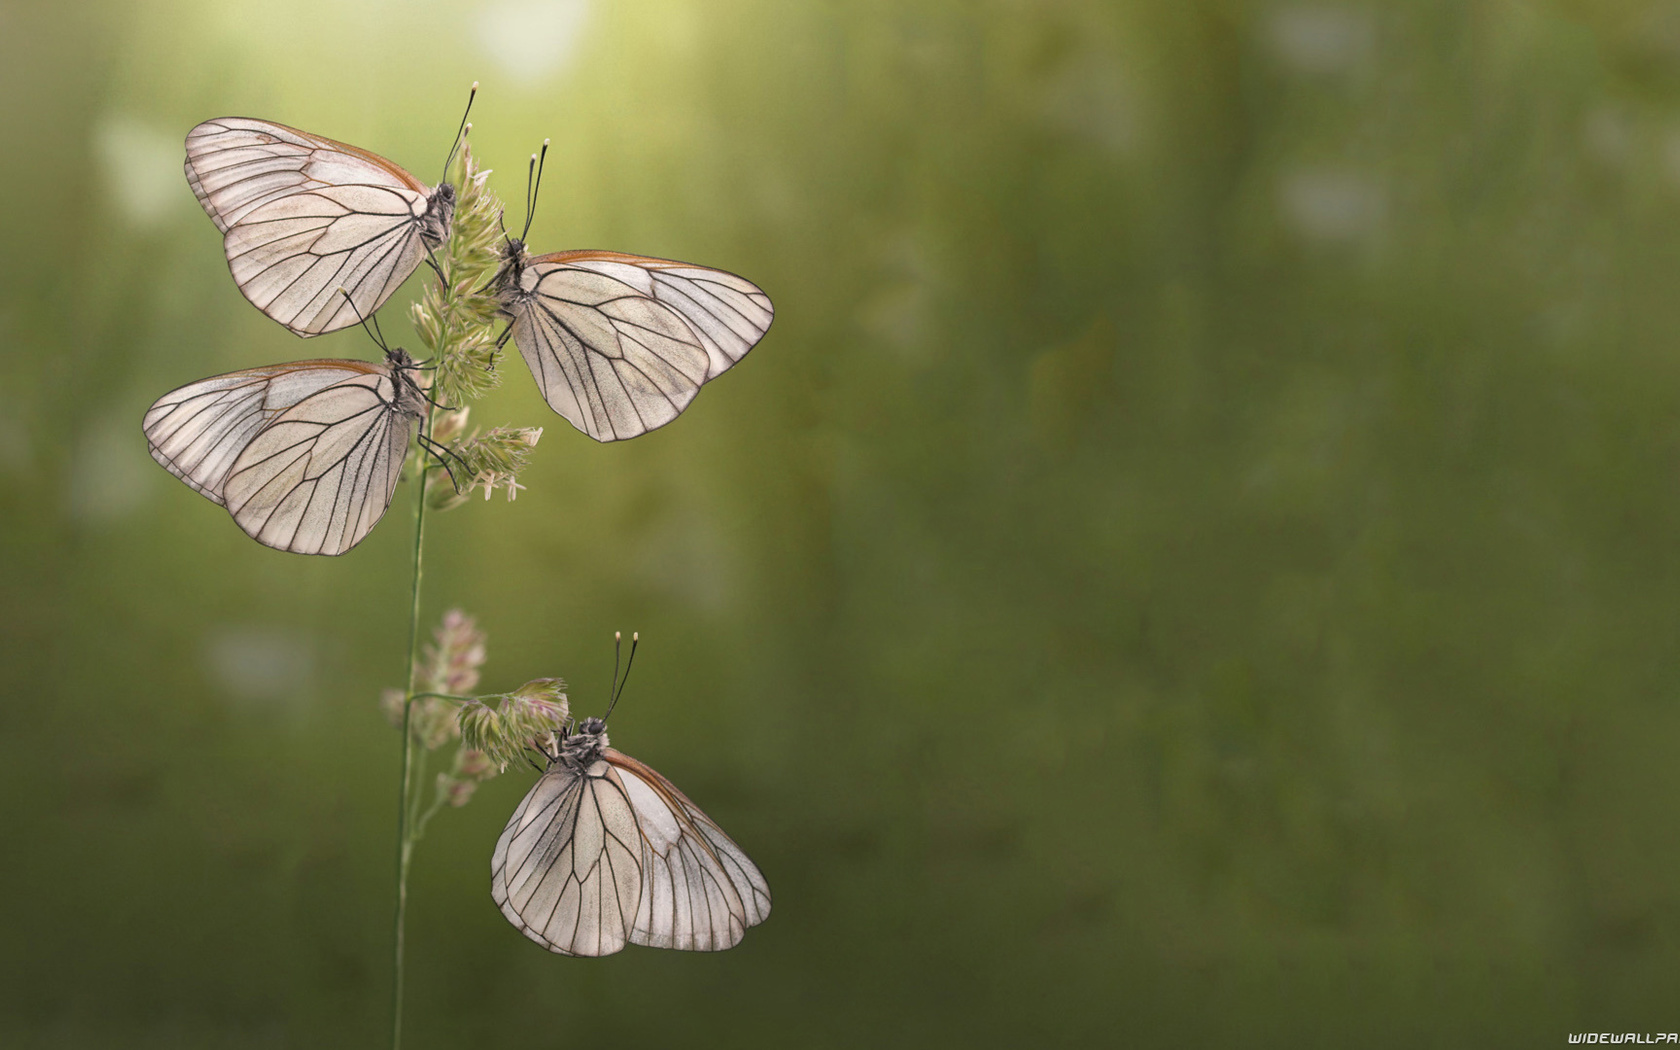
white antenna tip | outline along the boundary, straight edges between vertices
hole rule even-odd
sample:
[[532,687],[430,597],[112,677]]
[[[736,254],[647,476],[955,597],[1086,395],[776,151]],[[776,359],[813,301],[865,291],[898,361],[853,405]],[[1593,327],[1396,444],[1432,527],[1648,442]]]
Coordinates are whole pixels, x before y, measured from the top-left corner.
[[543,147],[546,148],[550,145],[550,139],[545,138],[543,142]]
[[621,641],[622,637],[622,633],[619,631],[615,631],[615,641]]
[[635,642],[639,641],[639,632],[633,632],[632,637],[632,641]]
[[472,84],[470,89],[472,93],[476,93],[479,87],[479,82],[475,80]]

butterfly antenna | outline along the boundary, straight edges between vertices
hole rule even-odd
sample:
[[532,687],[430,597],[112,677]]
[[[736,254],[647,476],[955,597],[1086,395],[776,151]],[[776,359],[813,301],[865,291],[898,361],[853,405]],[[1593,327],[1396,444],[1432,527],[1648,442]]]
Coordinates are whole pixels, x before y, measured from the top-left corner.
[[533,186],[537,155],[532,154],[528,163],[527,186],[525,199],[526,209],[526,217],[522,231],[521,241],[530,228],[533,204],[531,191]]
[[539,156],[536,175],[536,181],[532,191],[531,207],[533,214],[535,205],[540,195],[540,188],[545,169],[546,155],[550,146],[550,140],[545,138],[543,142]]
[[368,318],[361,314],[353,300],[344,288],[340,286],[338,290],[357,317],[364,330],[389,357],[391,351],[378,328],[376,314],[374,317],[373,326],[370,328]]
[[621,653],[622,633],[615,631],[615,660],[611,686],[609,690],[609,713],[618,691],[617,687]]
[[447,181],[450,167],[462,142],[470,131],[471,127],[467,120],[469,114],[479,86],[475,80],[471,86],[468,102],[455,138],[444,165],[442,177],[440,183]]
[[388,344],[383,336],[381,328],[377,319],[377,312],[369,316],[369,321],[372,325],[378,341],[382,348],[387,348]]
[[540,189],[540,185],[550,141],[545,138],[540,155],[532,155],[531,167],[528,171],[527,214],[520,241],[526,240],[534,218],[534,209]]
[[603,723],[607,720],[621,695],[627,682],[639,641],[639,632],[633,632],[631,650],[625,663],[623,679],[619,679],[617,672],[619,646],[621,642],[621,632],[615,632],[615,658],[614,687],[613,694],[606,712],[602,717]]

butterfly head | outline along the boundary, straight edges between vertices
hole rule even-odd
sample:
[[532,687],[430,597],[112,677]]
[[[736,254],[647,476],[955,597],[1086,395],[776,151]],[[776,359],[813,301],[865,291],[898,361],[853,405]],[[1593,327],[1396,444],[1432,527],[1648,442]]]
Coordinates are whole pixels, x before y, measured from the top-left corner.
[[520,295],[520,280],[528,255],[525,243],[522,239],[507,235],[501,250],[501,260],[498,270],[486,286],[486,290],[493,290],[503,302],[505,316],[512,316],[505,313],[505,308]]
[[426,211],[419,219],[420,232],[423,240],[433,247],[441,246],[448,238],[456,202],[455,188],[449,182],[442,182],[428,195]]
[[586,769],[598,759],[601,753],[610,744],[602,719],[590,717],[585,719],[563,738],[559,746],[557,760],[578,769]]

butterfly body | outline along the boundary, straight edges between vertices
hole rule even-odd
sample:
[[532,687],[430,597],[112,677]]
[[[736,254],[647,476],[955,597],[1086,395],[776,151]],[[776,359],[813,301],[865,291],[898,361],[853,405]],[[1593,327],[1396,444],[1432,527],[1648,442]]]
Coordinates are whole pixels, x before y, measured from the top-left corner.
[[142,425],[153,459],[197,492],[227,509],[245,533],[268,546],[297,553],[334,555],[344,553],[365,537],[389,507],[404,459],[425,411],[425,395],[415,380],[416,362],[401,348],[389,351],[384,362],[326,359],[247,369],[195,382],[164,395],[146,412]]
[[596,956],[614,953],[628,943],[685,950],[718,951],[739,943],[747,928],[767,918],[771,901],[768,885],[755,865],[722,830],[658,772],[610,747],[602,720],[588,718],[550,750],[548,768],[516,810],[497,843],[492,862],[492,897],[504,914],[524,935],[559,955]]
[[236,284],[254,305],[301,337],[343,329],[374,312],[434,248],[447,241],[455,205],[455,189],[446,181],[430,189],[398,165],[367,150],[270,121],[231,117],[202,122],[186,138],[185,175],[197,198],[224,237],[225,254]]
[[492,282],[511,336],[549,405],[581,431],[601,442],[632,438],[668,423],[686,408],[703,385],[739,361],[763,336],[773,320],[773,307],[762,289],[731,273],[674,261],[599,250],[575,250],[532,256],[521,239],[507,238],[502,264]]

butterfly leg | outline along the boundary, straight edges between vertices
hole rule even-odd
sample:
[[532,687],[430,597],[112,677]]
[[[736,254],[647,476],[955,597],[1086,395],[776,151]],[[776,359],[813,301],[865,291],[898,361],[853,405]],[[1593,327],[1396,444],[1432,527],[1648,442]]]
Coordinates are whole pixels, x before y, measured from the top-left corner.
[[489,370],[494,374],[499,355],[512,334],[512,325],[511,321],[505,330],[499,335],[494,345],[489,364]]
[[423,449],[435,457],[448,475],[452,485],[458,494],[461,490],[461,486],[450,465],[447,457],[453,457],[456,463],[460,464],[465,471],[466,464],[457,453],[445,446],[421,434],[419,440]]
[[425,248],[427,253],[427,263],[434,272],[445,289],[448,287],[448,282],[441,267],[436,258],[431,245],[422,238],[422,244]]
[[422,398],[428,402],[434,407],[443,411],[456,411],[460,410],[459,406],[448,406],[441,403],[430,396],[429,392],[421,390],[420,393]]

